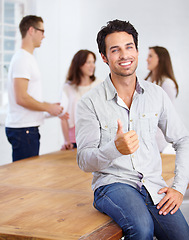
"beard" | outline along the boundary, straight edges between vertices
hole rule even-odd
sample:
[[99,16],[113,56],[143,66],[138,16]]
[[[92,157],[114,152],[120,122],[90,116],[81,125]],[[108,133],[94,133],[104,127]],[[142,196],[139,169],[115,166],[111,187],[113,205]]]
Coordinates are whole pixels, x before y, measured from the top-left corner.
[[117,69],[111,69],[111,70],[115,75],[125,77],[132,76],[135,72],[137,68],[137,64],[134,68],[134,69],[129,70],[128,68],[128,70],[126,69],[122,71],[121,71]]

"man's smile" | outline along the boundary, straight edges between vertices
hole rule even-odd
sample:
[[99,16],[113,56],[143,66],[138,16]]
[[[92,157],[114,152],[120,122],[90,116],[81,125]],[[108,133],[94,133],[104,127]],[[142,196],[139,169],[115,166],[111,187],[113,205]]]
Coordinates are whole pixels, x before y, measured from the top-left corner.
[[128,62],[123,62],[118,65],[122,65],[120,66],[126,66],[131,65],[132,62],[130,61]]

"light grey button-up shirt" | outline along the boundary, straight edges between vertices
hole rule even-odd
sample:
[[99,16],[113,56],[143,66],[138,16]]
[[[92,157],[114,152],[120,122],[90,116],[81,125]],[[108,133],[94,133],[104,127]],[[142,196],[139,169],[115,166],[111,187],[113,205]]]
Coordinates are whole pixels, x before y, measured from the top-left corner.
[[[167,141],[172,143],[176,153],[176,161],[174,182],[172,187],[180,192],[184,195],[189,179],[189,133],[178,116],[169,98],[162,88],[146,81],[141,81],[137,80],[135,91],[130,109],[125,104],[119,96],[109,77],[105,81],[84,95],[77,105],[76,118],[76,128],[77,156],[78,165],[84,171],[93,173],[92,189],[94,190],[101,186],[117,182],[129,184],[137,188],[142,184],[146,187],[152,198],[155,205],[163,198],[164,194],[159,195],[158,192],[161,188],[167,186],[161,175],[162,173],[162,163],[155,137],[156,136],[157,126],[159,126],[165,135]],[[130,130],[135,130],[139,139],[139,147],[137,151],[132,154],[127,155],[123,155],[116,149],[114,141],[117,130],[117,119],[121,120],[123,127],[123,132],[127,132]]]

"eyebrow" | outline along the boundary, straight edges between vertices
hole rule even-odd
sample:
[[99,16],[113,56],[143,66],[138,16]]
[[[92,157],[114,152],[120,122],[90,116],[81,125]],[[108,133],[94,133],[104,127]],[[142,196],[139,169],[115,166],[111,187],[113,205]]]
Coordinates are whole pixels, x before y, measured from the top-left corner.
[[[110,50],[117,48],[119,48],[119,46],[115,45],[117,46],[114,46],[110,47]],[[131,42],[126,44],[124,45],[127,46],[133,45],[135,44]]]

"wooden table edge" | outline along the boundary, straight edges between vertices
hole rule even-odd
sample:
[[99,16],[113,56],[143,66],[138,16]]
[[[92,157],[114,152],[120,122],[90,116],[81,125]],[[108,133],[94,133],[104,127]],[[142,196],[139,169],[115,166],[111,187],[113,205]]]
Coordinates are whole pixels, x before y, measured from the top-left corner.
[[79,240],[95,240],[99,239],[114,240],[120,239],[123,235],[122,229],[119,227],[117,223],[116,224],[113,220],[109,220],[111,221],[109,222],[104,225],[103,225],[99,228],[93,231],[92,233],[86,234],[80,237]]

